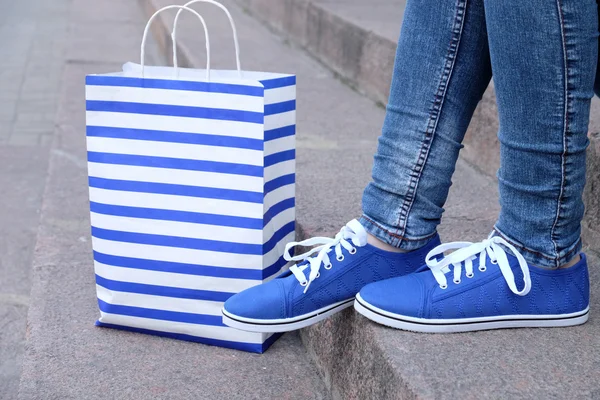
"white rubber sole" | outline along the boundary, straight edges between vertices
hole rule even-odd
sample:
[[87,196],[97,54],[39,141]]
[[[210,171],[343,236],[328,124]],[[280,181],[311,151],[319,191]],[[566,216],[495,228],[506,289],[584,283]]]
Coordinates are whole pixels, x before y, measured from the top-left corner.
[[286,332],[295,330],[312,325],[344,309],[352,306],[354,299],[351,299],[333,304],[310,313],[305,314],[294,318],[266,320],[262,319],[254,319],[237,316],[228,312],[224,309],[222,310],[223,322],[227,326],[241,330],[252,332],[267,333],[271,333]]
[[539,327],[563,327],[583,324],[589,319],[589,305],[585,310],[569,314],[547,315],[515,315],[495,317],[468,318],[462,319],[430,319],[418,318],[394,314],[378,308],[368,303],[357,294],[354,305],[355,310],[370,320],[393,328],[417,332],[430,333],[451,333],[510,328]]

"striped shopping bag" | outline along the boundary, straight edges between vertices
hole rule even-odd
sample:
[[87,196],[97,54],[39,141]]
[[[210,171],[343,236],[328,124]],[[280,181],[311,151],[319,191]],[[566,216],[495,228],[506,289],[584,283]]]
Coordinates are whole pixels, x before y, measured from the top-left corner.
[[[294,239],[295,202],[295,75],[244,71],[239,66],[239,53],[233,20],[238,66],[238,71],[211,70],[209,62],[205,70],[145,66],[141,64],[126,63],[122,72],[86,76],[87,143],[92,243],[100,316],[97,325],[261,353],[277,338],[271,335],[239,331],[222,324],[221,308],[224,301],[233,294],[272,278],[287,266],[283,257],[285,244]],[[169,6],[158,11],[148,22],[142,42],[143,50],[150,23],[162,11],[174,8],[194,13],[204,25],[203,17],[187,7]]]

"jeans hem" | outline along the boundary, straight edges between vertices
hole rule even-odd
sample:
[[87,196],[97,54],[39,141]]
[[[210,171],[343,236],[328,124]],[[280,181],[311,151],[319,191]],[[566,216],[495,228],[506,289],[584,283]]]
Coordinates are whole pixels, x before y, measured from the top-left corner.
[[413,237],[401,236],[373,220],[369,217],[363,214],[359,220],[361,224],[367,232],[383,242],[395,247],[408,251],[416,250],[426,245],[433,238],[438,235],[435,230],[432,234],[422,237]]
[[494,232],[512,245],[518,249],[528,263],[534,266],[545,269],[556,269],[572,260],[583,249],[581,237],[572,245],[560,251],[558,255],[549,255],[536,250],[530,249],[519,242],[511,238],[494,226]]

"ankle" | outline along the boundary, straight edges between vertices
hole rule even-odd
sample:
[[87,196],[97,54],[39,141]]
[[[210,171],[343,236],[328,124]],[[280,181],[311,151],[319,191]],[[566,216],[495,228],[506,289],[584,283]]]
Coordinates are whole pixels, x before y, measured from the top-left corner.
[[401,249],[388,244],[382,241],[374,236],[370,234],[368,234],[367,239],[367,243],[379,249],[391,252],[401,253],[405,253],[409,251],[402,249]]
[[564,269],[569,268],[573,266],[578,263],[581,259],[581,257],[578,253],[573,259],[566,263],[558,267],[558,269]]

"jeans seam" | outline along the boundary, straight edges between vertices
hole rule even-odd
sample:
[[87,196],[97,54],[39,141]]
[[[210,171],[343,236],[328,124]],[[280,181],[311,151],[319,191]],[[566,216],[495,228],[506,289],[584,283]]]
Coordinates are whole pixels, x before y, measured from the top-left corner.
[[455,64],[464,26],[467,0],[457,0],[457,6],[454,21],[451,39],[445,59],[445,63],[429,116],[428,124],[417,161],[411,172],[408,191],[400,210],[397,224],[398,228],[394,236],[403,240],[405,236],[408,223],[408,218],[416,197],[416,193],[420,179],[428,157],[438,124],[439,118],[444,102],[449,82],[452,75]]
[[559,267],[562,259],[568,259],[571,255],[577,251],[578,245],[581,241],[581,238],[575,243],[570,251],[561,257],[557,253],[556,257],[549,256],[540,252],[541,251],[534,250],[521,244],[514,241],[507,236],[494,225],[494,231],[501,237],[509,243],[518,249],[525,251],[532,254],[536,256],[550,261],[554,261],[557,265],[553,268],[542,267],[537,266],[544,269],[554,269]]
[[556,256],[556,267],[559,267],[559,253],[558,244],[556,238],[556,230],[560,217],[566,182],[566,156],[568,151],[567,136],[569,126],[568,124],[569,102],[568,63],[565,32],[564,19],[562,8],[561,0],[556,0],[557,12],[558,13],[560,29],[563,54],[563,66],[564,70],[563,74],[564,82],[564,87],[563,142],[563,151],[561,155],[561,182],[559,194],[557,201],[556,217],[552,226],[550,238],[553,244]]

